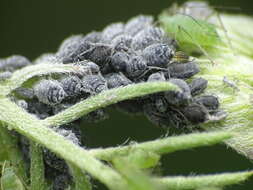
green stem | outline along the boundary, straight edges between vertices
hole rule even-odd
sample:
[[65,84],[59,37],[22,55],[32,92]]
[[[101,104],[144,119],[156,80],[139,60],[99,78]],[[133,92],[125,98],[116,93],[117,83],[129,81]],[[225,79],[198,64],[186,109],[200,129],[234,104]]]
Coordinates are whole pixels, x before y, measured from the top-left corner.
[[74,184],[75,182],[75,188],[73,189],[78,190],[92,190],[92,186],[89,179],[89,176],[84,172],[75,166],[71,165],[73,164],[68,163],[69,169],[70,167],[71,174],[73,178]]
[[169,137],[164,139],[160,139],[153,141],[147,142],[131,145],[121,147],[101,149],[93,149],[89,151],[91,155],[92,155],[100,159],[108,161],[112,160],[115,156],[123,155],[127,155],[131,150],[136,149],[141,149],[148,152],[153,152],[159,154],[164,154],[174,152],[179,150],[183,150],[196,147],[203,146],[210,146],[214,144],[219,143],[233,136],[231,135],[233,134],[226,132],[211,132],[207,133],[198,133],[186,135],[183,135],[175,137]]
[[33,190],[44,190],[46,186],[44,169],[44,165],[42,151],[41,147],[35,143],[31,141],[30,142],[30,149],[31,163],[30,172],[31,180],[30,189]]
[[242,182],[246,180],[253,175],[253,172],[237,172],[235,173],[228,173],[212,175],[207,175],[199,176],[201,175],[195,176],[183,177],[181,176],[177,177],[173,177],[157,178],[155,181],[159,182],[167,187],[167,189],[174,190],[194,190],[198,188],[209,187],[223,187],[229,185],[237,184]]
[[41,64],[28,66],[16,71],[12,76],[11,78],[1,83],[0,84],[0,96],[4,96],[8,95],[11,91],[19,87],[25,82],[29,79],[38,76],[46,75],[54,73],[63,73],[61,74],[75,73],[88,72],[86,68],[81,66],[70,64],[66,65],[62,64],[48,64],[44,63],[46,64]]
[[126,184],[124,180],[120,175],[111,168],[103,164],[99,161],[89,154],[89,152],[67,140],[62,136],[58,134],[51,129],[43,125],[41,121],[37,119],[33,116],[27,113],[22,109],[7,99],[0,99],[0,120],[6,123],[21,134],[34,141],[46,147],[53,152],[70,163],[79,168],[86,171],[93,176],[113,190],[126,189]]
[[78,103],[54,116],[49,117],[44,120],[44,124],[48,126],[57,126],[65,124],[75,120],[95,110],[109,105],[114,104],[120,101],[143,96],[149,94],[170,90],[179,90],[176,86],[168,82],[152,82],[150,83],[141,83],[118,88],[114,89],[108,90],[90,98]]

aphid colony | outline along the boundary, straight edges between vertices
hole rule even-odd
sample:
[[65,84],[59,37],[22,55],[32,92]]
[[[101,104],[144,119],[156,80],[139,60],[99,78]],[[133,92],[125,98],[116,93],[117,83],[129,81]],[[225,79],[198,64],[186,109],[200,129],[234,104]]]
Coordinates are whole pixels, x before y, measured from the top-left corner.
[[[168,37],[162,29],[154,25],[154,19],[150,16],[138,16],[125,23],[115,23],[108,26],[101,32],[92,32],[86,35],[77,35],[67,38],[60,46],[58,50],[55,54],[44,54],[34,61],[34,64],[43,64],[43,62],[58,63],[68,64],[73,63],[87,67],[90,72],[79,75],[70,75],[52,76],[41,79],[29,88],[27,87],[20,88],[15,91],[16,97],[14,101],[30,113],[41,119],[54,115],[80,101],[112,88],[118,88],[136,83],[163,81],[172,83],[179,87],[180,91],[170,91],[158,93],[118,103],[115,107],[129,113],[143,113],[150,121],[159,126],[168,128],[175,127],[179,128],[211,121],[218,121],[224,118],[226,114],[219,109],[219,102],[216,96],[210,95],[201,95],[207,86],[208,81],[202,78],[188,79],[197,74],[199,70],[197,63],[186,56],[181,52],[176,50],[176,43],[172,38]],[[8,78],[14,70],[32,63],[20,56],[14,56],[0,61],[0,70],[4,72],[0,74],[0,78]],[[61,173],[68,173],[66,168],[61,160],[47,150],[45,150],[45,162],[49,168],[60,171],[61,175],[57,177],[57,181],[61,179],[66,180]],[[60,127],[56,131],[75,143],[80,145],[80,131],[72,128],[67,129]],[[104,108],[91,113],[84,117],[85,120],[95,122],[106,118],[106,114]]]

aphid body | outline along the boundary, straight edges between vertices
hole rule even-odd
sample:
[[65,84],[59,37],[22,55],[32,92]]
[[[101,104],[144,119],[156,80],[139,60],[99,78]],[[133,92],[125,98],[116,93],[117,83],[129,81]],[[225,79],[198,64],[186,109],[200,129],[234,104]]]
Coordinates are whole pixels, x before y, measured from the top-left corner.
[[161,67],[166,68],[174,54],[174,52],[170,46],[166,44],[158,43],[157,43],[149,46],[144,49],[142,55],[147,62],[147,65],[150,66]]
[[62,86],[58,81],[54,80],[43,80],[36,84],[34,88],[34,92],[39,101],[46,104],[50,105],[54,105],[60,103],[66,96],[66,94]]
[[131,35],[132,36],[136,35],[136,34],[144,28],[148,26],[151,26],[153,24],[154,18],[151,16],[140,15],[138,16],[137,16],[131,19],[126,23],[125,27],[125,31],[126,33]]

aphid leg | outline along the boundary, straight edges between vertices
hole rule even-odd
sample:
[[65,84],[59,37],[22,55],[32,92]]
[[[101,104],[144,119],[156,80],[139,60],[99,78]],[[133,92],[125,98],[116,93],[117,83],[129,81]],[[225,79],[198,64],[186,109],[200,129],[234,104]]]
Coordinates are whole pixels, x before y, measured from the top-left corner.
[[181,30],[183,31],[191,38],[193,42],[204,54],[210,61],[214,66],[216,63],[214,61],[203,47],[195,41],[192,37],[183,27],[179,26],[178,25],[179,29],[183,29]]
[[221,17],[219,13],[215,11],[213,11],[213,14],[209,15],[206,19],[205,17],[205,21],[208,21],[209,18],[215,14],[217,18],[218,22],[220,26],[218,27],[221,27],[224,32],[225,37],[228,43],[228,45],[232,52],[235,57],[235,50],[230,39],[228,35],[228,31],[226,29]]

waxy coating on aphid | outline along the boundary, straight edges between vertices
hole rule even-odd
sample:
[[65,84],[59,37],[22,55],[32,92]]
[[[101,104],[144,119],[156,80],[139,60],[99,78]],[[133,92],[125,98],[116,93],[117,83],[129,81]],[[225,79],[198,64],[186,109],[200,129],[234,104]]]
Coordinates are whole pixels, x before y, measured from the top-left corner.
[[39,101],[46,104],[50,105],[54,105],[60,103],[66,96],[66,94],[63,88],[59,82],[55,80],[43,80],[36,84],[34,88],[34,92]]
[[200,72],[199,68],[197,64],[193,62],[189,62],[189,63],[180,64],[176,63],[170,64],[168,67],[168,74],[171,77],[175,78],[179,78],[183,79],[192,77],[193,76],[198,73]]
[[191,92],[192,96],[198,95],[199,94],[203,92],[207,87],[208,81],[202,78],[197,78],[193,80],[192,81],[189,85]]
[[16,70],[24,67],[28,65],[32,64],[26,57],[19,55],[15,55],[2,59],[0,59],[0,71],[8,71],[12,72]]
[[142,55],[147,62],[148,67],[149,66],[152,66],[166,68],[174,54],[174,52],[170,47],[169,45],[160,43],[155,43],[157,44],[153,44],[144,49]]
[[109,74],[108,74],[104,76],[107,82],[108,87],[109,89],[113,88],[117,88],[121,86],[125,86],[133,83],[133,82],[121,73],[111,73]]

